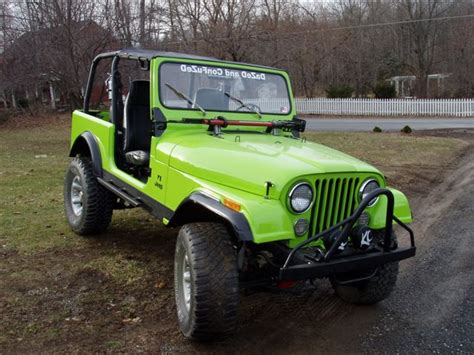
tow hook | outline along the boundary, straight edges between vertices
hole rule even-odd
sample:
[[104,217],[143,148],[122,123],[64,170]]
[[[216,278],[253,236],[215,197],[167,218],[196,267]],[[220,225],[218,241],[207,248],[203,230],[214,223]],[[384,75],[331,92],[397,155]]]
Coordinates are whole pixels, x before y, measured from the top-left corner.
[[304,259],[309,263],[319,262],[323,260],[324,258],[325,253],[324,252],[321,248],[317,247],[315,248],[310,248],[304,255]]

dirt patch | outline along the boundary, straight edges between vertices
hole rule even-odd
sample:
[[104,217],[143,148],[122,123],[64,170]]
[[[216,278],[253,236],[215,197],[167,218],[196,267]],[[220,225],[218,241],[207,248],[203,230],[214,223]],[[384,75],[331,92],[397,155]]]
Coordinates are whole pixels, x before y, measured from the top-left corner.
[[[168,238],[163,236],[150,243],[147,237],[136,236],[133,241],[113,239],[98,242],[92,241],[89,247],[72,251],[54,249],[28,257],[10,254],[8,258],[8,270],[2,270],[1,279],[5,290],[8,284],[9,292],[1,297],[2,322],[0,326],[1,340],[0,345],[7,352],[63,351],[81,351],[134,350],[138,344],[131,346],[127,343],[147,329],[153,332],[153,339],[167,339],[170,330],[177,336],[172,285],[172,257],[174,249],[174,233],[170,233]],[[143,344],[149,344],[148,337],[143,337]],[[143,268],[137,273],[137,264]]]

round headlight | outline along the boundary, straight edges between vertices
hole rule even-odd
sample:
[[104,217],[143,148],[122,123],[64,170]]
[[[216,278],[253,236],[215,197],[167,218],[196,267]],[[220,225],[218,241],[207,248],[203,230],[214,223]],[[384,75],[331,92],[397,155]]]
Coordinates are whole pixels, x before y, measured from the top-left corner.
[[[379,183],[374,179],[367,179],[361,186],[359,192],[359,196],[361,201],[370,193],[380,187]],[[378,198],[379,197],[376,197],[369,202],[368,207],[372,206],[377,202]]]
[[310,207],[313,197],[313,193],[312,189],[309,184],[305,183],[299,183],[292,188],[289,194],[289,199],[290,205],[293,211],[297,213],[302,213],[306,211]]

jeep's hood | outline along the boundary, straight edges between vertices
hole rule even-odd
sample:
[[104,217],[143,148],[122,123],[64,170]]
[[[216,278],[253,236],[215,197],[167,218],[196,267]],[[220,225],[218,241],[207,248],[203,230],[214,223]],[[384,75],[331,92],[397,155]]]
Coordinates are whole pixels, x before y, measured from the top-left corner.
[[380,174],[378,170],[370,165],[348,155],[323,145],[284,137],[273,136],[268,134],[248,133],[235,134],[225,133],[218,137],[200,133],[185,135],[175,146],[172,150],[170,158],[170,166],[181,171],[203,179],[261,195],[265,194],[265,181],[271,181],[274,185],[274,190],[280,194],[285,185],[295,178],[300,176],[326,173],[349,172],[372,172]]

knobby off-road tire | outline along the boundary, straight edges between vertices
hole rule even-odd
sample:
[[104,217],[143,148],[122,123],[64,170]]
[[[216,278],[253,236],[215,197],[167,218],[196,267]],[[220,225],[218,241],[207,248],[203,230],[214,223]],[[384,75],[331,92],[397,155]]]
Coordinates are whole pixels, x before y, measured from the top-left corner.
[[98,234],[106,230],[110,223],[113,211],[113,195],[101,185],[98,182],[94,174],[92,161],[86,157],[76,157],[71,162],[68,168],[65,178],[64,193],[65,211],[68,222],[74,232],[83,236]]
[[[342,284],[338,282],[338,275],[330,278],[332,286],[338,296],[345,301],[354,304],[374,304],[383,300],[389,296],[394,288],[397,280],[399,269],[399,262],[391,262],[378,267],[376,274],[370,279],[347,284]],[[367,274],[373,273],[373,269],[366,272],[355,273],[351,276],[355,278],[363,276]],[[383,241],[383,232],[379,231],[376,234],[376,238]],[[392,234],[392,238],[396,243],[396,237],[394,233]]]
[[179,325],[182,332],[186,337],[195,340],[208,340],[212,338],[231,334],[235,331],[237,323],[237,310],[239,302],[239,291],[237,257],[229,234],[224,225],[217,223],[194,223],[183,226],[178,235],[175,253],[174,278],[175,282],[175,296]]

